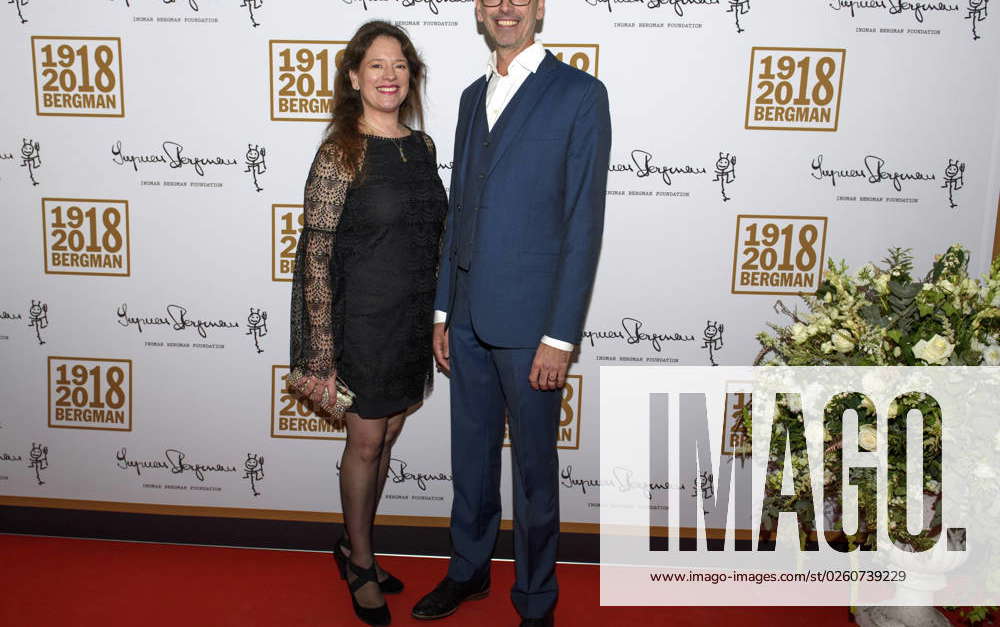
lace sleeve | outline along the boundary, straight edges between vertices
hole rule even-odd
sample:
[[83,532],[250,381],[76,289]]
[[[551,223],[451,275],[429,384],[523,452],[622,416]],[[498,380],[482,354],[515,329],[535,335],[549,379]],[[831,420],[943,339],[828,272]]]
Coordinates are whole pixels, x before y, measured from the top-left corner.
[[429,151],[432,161],[437,166],[436,155],[436,148],[434,143],[430,136],[426,133],[422,132],[420,134]]
[[332,307],[335,284],[330,269],[335,234],[343,209],[350,177],[338,163],[335,148],[327,142],[318,150],[306,182],[304,200],[304,227],[298,242],[293,276],[290,323],[290,365],[293,373],[328,378],[334,369],[334,341],[332,325]]
[[[438,172],[438,165],[435,144],[429,134],[421,131],[420,136],[426,146],[438,180],[440,181],[440,176]],[[438,239],[437,256],[437,263],[435,271],[435,277],[439,277],[440,265],[444,247],[445,237],[444,229],[443,228]],[[443,210],[443,215],[447,213],[447,206]]]
[[[438,172],[438,165],[435,144],[430,136],[426,132],[421,132],[421,136],[428,150],[434,169],[439,181],[440,181],[440,175]],[[439,277],[442,255],[444,251],[445,235],[445,229],[442,229],[438,239],[437,254],[437,263],[435,271],[435,277]],[[447,214],[447,200],[445,200],[445,206],[442,212],[443,216]],[[446,223],[447,221],[442,218]]]

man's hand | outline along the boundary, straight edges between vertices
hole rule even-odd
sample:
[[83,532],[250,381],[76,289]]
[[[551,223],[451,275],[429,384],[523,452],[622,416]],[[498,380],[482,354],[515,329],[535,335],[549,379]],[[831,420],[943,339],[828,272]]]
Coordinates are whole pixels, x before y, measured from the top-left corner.
[[445,328],[445,323],[434,323],[432,345],[435,359],[440,370],[446,373],[450,373],[449,349],[448,344],[448,332]]
[[565,384],[566,376],[572,354],[572,352],[559,349],[544,343],[540,343],[535,355],[529,375],[529,383],[534,390],[552,390],[560,388]]

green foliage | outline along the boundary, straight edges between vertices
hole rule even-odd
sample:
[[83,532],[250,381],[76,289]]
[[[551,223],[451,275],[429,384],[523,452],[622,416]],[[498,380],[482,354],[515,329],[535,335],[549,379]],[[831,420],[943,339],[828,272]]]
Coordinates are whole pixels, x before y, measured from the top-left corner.
[[[828,261],[828,270],[817,293],[800,295],[807,311],[791,310],[779,300],[774,310],[792,321],[785,326],[772,323],[756,337],[762,348],[754,365],[818,366],[861,365],[893,366],[898,365],[1000,365],[1000,256],[992,262],[989,274],[976,281],[968,276],[969,251],[957,244],[935,258],[931,270],[920,281],[913,278],[914,266],[910,249],[890,248],[880,267],[868,263],[852,276],[845,262]],[[925,418],[923,447],[924,459],[935,459],[942,446],[940,407],[921,394],[907,399]],[[840,421],[827,421],[824,430],[824,494],[841,494],[841,473],[833,471],[842,437]],[[872,495],[859,493],[861,514],[858,534],[850,543],[875,547],[878,504]],[[849,409],[857,411],[859,430],[876,424],[874,406],[868,407],[849,395],[832,398],[827,410],[841,416]],[[804,511],[803,500],[810,493],[796,485],[794,493],[768,503],[762,515],[765,525],[780,511]],[[905,433],[888,433],[888,469],[905,468]],[[891,528],[894,513],[906,512],[906,486],[890,479],[888,508]],[[958,608],[963,618],[971,625],[992,618],[996,607]],[[793,467],[805,462],[795,454],[806,446],[803,432],[789,428]],[[930,496],[940,495],[940,468],[931,466],[924,482]],[[783,468],[773,468],[768,475],[767,483],[780,488]],[[777,419],[798,410],[779,400]],[[935,541],[928,539],[913,539],[914,549],[926,549]],[[749,430],[751,423],[748,417],[743,421]],[[905,473],[889,473],[896,477],[905,477]]]
[[808,312],[791,311],[781,300],[775,304],[775,311],[793,320],[787,327],[769,323],[771,331],[758,334],[757,339],[763,347],[754,364],[803,365],[1000,365],[1000,259],[993,261],[989,275],[975,281],[968,276],[969,252],[957,243],[935,258],[932,268],[922,280],[914,280],[911,249],[890,248],[881,268],[869,263],[853,276],[844,261],[828,260],[828,270],[816,294],[802,294]]
[[980,623],[988,620],[992,620],[998,609],[998,606],[987,606],[973,607],[965,606],[961,607],[955,606],[945,606],[945,609],[956,612],[967,624],[971,625]]

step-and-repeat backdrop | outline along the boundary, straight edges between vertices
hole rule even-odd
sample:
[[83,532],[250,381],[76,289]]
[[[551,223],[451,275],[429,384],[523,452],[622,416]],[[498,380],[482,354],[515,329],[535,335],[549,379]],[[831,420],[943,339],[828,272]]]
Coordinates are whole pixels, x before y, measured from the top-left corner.
[[[487,52],[470,0],[13,0],[0,4],[4,88],[0,92],[0,194],[4,221],[0,234],[0,503],[335,520],[339,505],[336,473],[345,433],[317,417],[286,391],[290,278],[301,221],[303,182],[328,120],[336,57],[359,24],[378,17],[406,27],[429,66],[426,128],[438,144],[441,178],[448,184],[459,93],[486,69]],[[1000,9],[983,0],[549,0],[540,39],[558,58],[602,79],[610,92],[614,128],[604,246],[584,339],[565,391],[559,437],[563,521],[586,524],[598,522],[599,420],[599,378],[601,365],[748,365],[777,298],[795,304],[797,293],[815,290],[830,258],[859,266],[895,246],[913,248],[920,268],[954,241],[969,246],[977,274],[989,266],[1000,185]],[[381,512],[399,522],[440,525],[451,509],[447,380],[439,375],[433,395],[410,419],[395,451]],[[681,485],[653,485],[654,492],[711,495],[712,476],[691,473]],[[721,456],[740,443],[719,415],[715,449]],[[621,489],[641,489],[620,469]]]

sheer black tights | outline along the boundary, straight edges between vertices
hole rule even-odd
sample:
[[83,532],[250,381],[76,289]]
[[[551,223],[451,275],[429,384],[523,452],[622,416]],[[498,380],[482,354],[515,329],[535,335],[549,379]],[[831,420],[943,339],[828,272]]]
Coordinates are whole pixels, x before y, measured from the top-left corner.
[[[405,418],[405,413],[381,419],[364,419],[353,413],[346,413],[347,440],[342,456],[340,474],[340,490],[345,527],[350,543],[349,559],[360,567],[367,568],[373,564],[372,529],[375,514],[387,476],[392,447],[401,431]],[[381,605],[383,597],[377,585],[369,582],[358,590],[355,595],[361,605],[371,607]],[[349,570],[348,576],[352,581],[355,577]]]

